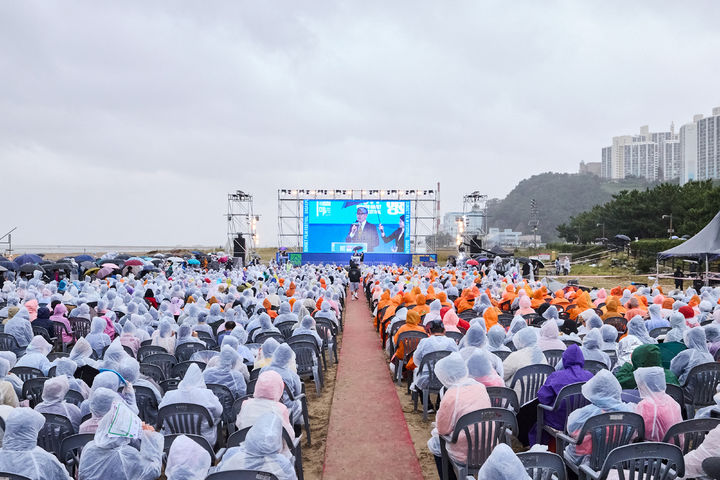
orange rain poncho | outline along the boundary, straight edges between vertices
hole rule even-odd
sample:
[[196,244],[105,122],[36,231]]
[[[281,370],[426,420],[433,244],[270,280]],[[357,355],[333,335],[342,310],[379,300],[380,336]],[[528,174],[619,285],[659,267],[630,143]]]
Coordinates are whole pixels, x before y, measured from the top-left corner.
[[415,311],[421,316],[427,314],[430,310],[429,306],[426,303],[426,297],[419,293],[416,297],[416,306],[412,309]]
[[401,344],[398,345],[398,338],[401,333],[409,331],[417,331],[425,333],[424,328],[420,324],[420,315],[414,310],[408,311],[405,324],[400,327],[393,338],[393,344],[396,345],[396,350],[393,356],[393,359],[400,359],[404,358],[404,346]]

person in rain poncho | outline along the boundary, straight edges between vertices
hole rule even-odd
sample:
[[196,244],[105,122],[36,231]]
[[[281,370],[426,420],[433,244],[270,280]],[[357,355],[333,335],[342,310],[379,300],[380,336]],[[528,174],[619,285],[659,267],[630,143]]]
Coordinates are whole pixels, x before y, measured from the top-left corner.
[[537,344],[540,349],[544,351],[547,350],[565,350],[566,346],[559,337],[559,329],[556,321],[552,320],[548,320],[543,323],[539,332],[539,338]]
[[708,346],[709,353],[714,356],[720,348],[720,325],[714,323],[708,325],[704,327]]
[[92,320],[90,333],[86,337],[87,342],[88,342],[99,359],[102,355],[103,349],[111,344],[111,339],[104,331],[107,325],[105,319],[101,317],[97,317]]
[[52,453],[47,452],[37,445],[38,434],[45,422],[45,416],[29,408],[21,407],[13,410],[6,422],[3,444],[0,450],[0,471],[26,477],[32,480],[72,480],[65,468]]
[[478,472],[477,480],[531,480],[522,462],[508,445],[500,442],[493,450]]
[[137,425],[141,424],[140,419],[125,409],[125,403],[117,402],[103,418],[99,424],[93,440],[83,448],[79,468],[79,480],[94,480],[101,479],[124,480],[155,480],[161,475],[164,440],[162,435],[154,431],[151,427],[143,426],[136,436],[140,439],[140,446],[139,450],[129,444],[134,437],[120,435],[115,433],[114,419],[119,415],[118,410],[123,410],[122,417],[128,417]]
[[273,326],[270,316],[266,313],[259,314],[259,328],[255,329],[251,336],[254,342],[257,338],[257,336],[262,333],[271,332],[280,333],[279,329]]
[[[282,378],[276,371],[267,371],[260,374],[257,380],[253,397],[244,401],[236,420],[236,425],[239,430],[252,426],[263,416],[269,413],[277,415],[282,421],[283,426],[291,438],[294,438],[294,430],[290,421],[289,412],[286,406],[280,402],[284,391],[284,383]],[[290,450],[285,446],[283,453],[290,458],[291,456]]]
[[617,352],[617,345],[618,331],[614,326],[610,325],[603,325],[600,330],[602,336],[602,340],[601,349],[604,351],[612,351]]
[[117,371],[120,363],[129,356],[122,346],[119,339],[115,339],[106,350],[104,354],[103,359],[99,362],[100,368],[113,370]]
[[[678,378],[678,380],[681,385],[685,384],[688,374],[693,367],[701,364],[714,362],[714,358],[710,353],[707,346],[706,337],[704,329],[700,327],[695,327],[685,332],[684,344],[689,348],[675,355],[670,364],[670,369]],[[686,391],[686,394],[692,397],[692,391]]]
[[[255,361],[255,353],[250,348],[245,345],[248,337],[247,333],[242,326],[238,325],[231,332],[229,336],[238,342],[235,347],[245,364],[253,365]],[[227,335],[223,340],[222,346],[228,337]]]
[[205,480],[211,465],[211,458],[209,453],[196,442],[185,435],[181,435],[173,441],[168,454],[165,472],[166,480]]
[[684,332],[690,329],[686,324],[685,317],[682,313],[674,312],[670,314],[669,321],[671,329],[666,335],[664,342],[684,342]]
[[520,315],[535,314],[535,310],[531,308],[531,300],[529,296],[523,294],[519,299],[518,303],[520,308],[515,312]]
[[69,389],[69,384],[67,379],[64,375],[51,378],[45,381],[42,394],[42,402],[35,407],[35,410],[40,413],[44,413],[61,415],[69,419],[75,431],[77,431],[81,422],[82,416],[78,407],[71,403],[66,402],[64,399]]
[[451,309],[449,309],[442,318],[442,320],[446,332],[460,332],[459,327],[458,329],[459,318],[455,312]]
[[[516,316],[512,319],[505,337],[505,344],[511,344],[514,335],[523,329],[528,327],[527,323],[523,317]],[[502,328],[500,325],[492,325],[494,326],[489,328],[491,329],[495,326],[498,326]]]
[[[93,392],[100,388],[106,388],[117,393],[120,387],[120,382],[118,377],[114,372],[104,371],[95,376],[92,383],[90,398],[92,397]],[[84,416],[90,413],[90,404],[89,400],[85,400],[80,404],[81,415]]]
[[236,350],[225,344],[221,349],[221,351],[214,366],[206,368],[203,373],[203,378],[206,384],[217,384],[226,386],[233,394],[234,400],[246,394],[246,383],[243,374],[238,370],[238,366],[243,363]]
[[[155,381],[140,374],[139,363],[134,359],[128,356],[120,363],[118,372],[125,380],[129,385],[133,386],[133,397],[135,394],[135,387],[145,387],[150,389],[154,395],[158,405],[162,400],[161,388]],[[154,420],[155,413],[151,412],[149,420]],[[127,404],[128,398],[124,398]]]
[[193,331],[191,325],[184,324],[179,327],[177,335],[176,347],[183,344],[188,343],[197,343],[204,346],[205,342],[196,337],[192,335]]
[[653,304],[648,307],[649,319],[645,321],[646,328],[649,332],[656,328],[670,327],[671,326],[668,320],[662,317],[662,311],[661,305],[657,304]]
[[320,336],[317,332],[315,326],[315,322],[313,318],[309,315],[303,318],[300,323],[299,327],[293,332],[292,336],[305,335],[309,335],[313,336],[318,347],[318,349],[322,350],[323,342]]
[[[561,389],[566,386],[575,383],[586,382],[594,375],[583,368],[585,360],[581,349],[576,345],[572,344],[563,352],[562,359],[562,367],[548,376],[545,382],[538,391],[537,397],[540,404],[552,406],[553,405]],[[564,428],[567,415],[566,407],[563,403],[557,410],[545,412],[545,424],[557,430],[561,430]],[[530,428],[529,435],[530,444],[538,443],[540,439],[536,439],[537,433],[537,428]],[[548,444],[549,436],[543,432],[543,436],[542,443]]]
[[15,408],[19,406],[17,395],[15,391],[15,387],[11,381],[9,381],[8,374],[11,367],[9,362],[4,358],[0,358],[0,394],[3,398],[2,404]]
[[621,366],[628,362],[634,350],[638,347],[645,344],[657,344],[656,340],[649,336],[642,319],[636,316],[628,324],[628,330],[626,335],[618,342],[617,351],[617,366]]
[[395,351],[392,359],[401,359],[405,357],[404,345],[398,343],[401,334],[408,331],[415,331],[423,333],[426,333],[424,328],[420,324],[421,321],[420,316],[416,311],[408,311],[405,309],[400,309],[404,311],[405,319],[405,324],[399,328],[392,339],[393,345],[395,345]]
[[414,369],[414,379],[410,389],[421,390],[427,384],[429,375],[427,367],[423,367],[423,372],[420,368],[424,356],[430,353],[439,351],[458,352],[458,347],[454,340],[444,335],[444,327],[441,321],[436,320],[427,325],[430,331],[430,336],[420,340],[414,353],[412,360],[408,366],[408,369]]
[[136,335],[137,330],[135,326],[132,321],[127,320],[123,327],[121,336],[119,338],[121,345],[130,348],[135,356],[136,356],[139,349],[141,345],[141,341]]
[[274,475],[280,480],[296,480],[297,478],[293,464],[288,458],[281,453],[283,448],[282,427],[282,421],[277,415],[269,413],[260,418],[249,430],[245,440],[240,446],[229,449],[225,454],[221,462],[216,468],[216,472],[239,470],[252,470],[266,472]]
[[[21,316],[20,312],[19,312],[6,322],[3,333],[11,335],[14,337],[19,347],[19,351],[13,352],[17,355],[21,354],[33,338],[34,335],[32,330],[32,326],[28,318]],[[27,312],[25,309],[25,313],[27,316]]]
[[[630,362],[626,362],[622,367],[615,371],[615,375],[623,389],[630,390],[637,388],[634,373],[638,368],[647,367],[662,367],[662,361],[660,351],[658,345],[641,345],[633,351]],[[672,371],[665,369],[666,383],[679,385],[678,379]]]
[[609,370],[612,365],[612,361],[608,354],[602,350],[603,341],[600,329],[592,329],[587,333],[583,339],[582,349],[584,360],[590,360],[599,361],[605,364],[605,365]]
[[339,322],[335,313],[332,309],[330,303],[324,300],[320,307],[320,311],[315,314],[315,318],[327,318],[331,320],[336,326],[339,326]]
[[[202,406],[208,410],[212,419],[212,424],[208,425],[204,420],[201,429],[202,435],[211,446],[215,444],[217,431],[216,427],[220,420],[223,409],[221,403],[212,391],[206,388],[203,378],[203,373],[196,364],[192,364],[188,369],[183,379],[179,384],[177,390],[173,390],[166,392],[159,406],[159,408],[174,404],[183,403],[188,403]],[[164,434],[171,433],[164,427]]]
[[91,358],[93,350],[86,338],[80,337],[73,347],[69,355],[69,359],[76,363],[77,367],[79,368],[83,366],[88,365],[94,368],[96,365],[96,361]]
[[[270,364],[260,370],[260,374],[267,371],[274,371],[281,375],[284,382],[294,397],[299,396],[302,391],[302,382],[296,372],[295,352],[286,344],[282,344],[277,347],[274,353]],[[299,399],[292,401],[285,391],[282,397],[282,402],[288,409],[290,413],[290,417],[293,424],[299,423],[302,417],[301,403]]]
[[499,325],[496,325],[487,330],[488,349],[490,352],[494,352],[501,351],[510,352],[510,348],[505,345],[506,334],[503,328]]
[[499,360],[497,356],[489,353],[482,349],[472,349],[472,354],[468,357],[466,361],[469,377],[488,387],[504,387],[505,384],[501,376],[497,373],[492,364],[491,356]]
[[53,348],[42,336],[35,336],[27,347],[25,355],[18,360],[15,367],[31,367],[41,370],[46,377],[51,366],[51,362],[48,360],[47,356]]
[[[473,324],[459,343],[460,352],[464,359],[468,360],[473,353],[480,350],[490,353],[487,349],[487,336],[484,328],[481,325]],[[488,355],[488,359],[497,374],[502,377],[504,370],[503,371],[502,361],[499,357],[493,354],[494,355]]]
[[656,442],[662,441],[668,429],[672,426],[683,421],[680,406],[675,400],[666,393],[666,384],[664,370],[660,367],[637,368],[634,374],[639,393],[642,399],[637,405],[636,412],[643,417],[645,424],[645,441]]
[[89,401],[89,407],[91,414],[91,418],[87,419],[79,426],[78,433],[82,434],[87,433],[96,433],[98,426],[103,418],[111,408],[115,402],[121,400],[117,393],[103,387],[98,387],[91,395]]
[[270,338],[263,342],[261,347],[258,351],[257,357],[254,363],[254,369],[259,369],[263,368],[271,363],[273,354],[277,349],[280,345],[274,338]]
[[158,328],[151,336],[152,340],[151,344],[165,348],[166,351],[174,356],[176,344],[175,333],[173,330],[173,324],[168,318],[160,320]]
[[296,314],[292,313],[290,305],[288,302],[282,302],[279,308],[278,315],[275,319],[274,324],[278,324],[284,322],[298,322],[298,318]]
[[[622,402],[621,397],[622,389],[616,378],[608,370],[602,370],[583,385],[581,394],[592,403],[570,413],[567,420],[567,430],[570,435],[577,438],[583,425],[589,418],[599,414],[618,411],[633,412],[635,405]],[[565,460],[580,465],[591,452],[592,444],[589,434],[576,445],[568,445],[565,449],[564,454]]]
[[[533,364],[547,364],[546,358],[537,345],[537,340],[538,336],[535,328],[526,328],[519,331],[512,339],[517,351],[511,353],[503,362],[504,374],[504,379],[506,386],[510,387],[514,374],[522,367]],[[515,388],[516,392],[520,397],[521,393],[521,385],[519,381]]]
[[53,338],[55,335],[54,330],[54,326],[50,317],[50,310],[45,307],[40,307],[37,312],[37,317],[32,323],[32,327],[40,327],[45,329],[49,337]]
[[[447,389],[441,400],[436,416],[436,426],[428,443],[428,448],[435,457],[438,473],[442,475],[442,468],[439,435],[452,435],[458,419],[467,413],[491,407],[490,400],[484,385],[468,377],[468,370],[465,362],[458,353],[452,353],[435,364],[435,374],[441,382]],[[457,462],[464,463],[467,459],[467,437],[461,432],[456,443],[448,443],[447,448],[449,456]]]
[[[214,337],[214,333],[211,326],[207,324],[207,312],[199,312],[197,315],[197,322],[192,328],[194,332],[203,332],[208,334]],[[192,303],[189,307],[196,307]]]

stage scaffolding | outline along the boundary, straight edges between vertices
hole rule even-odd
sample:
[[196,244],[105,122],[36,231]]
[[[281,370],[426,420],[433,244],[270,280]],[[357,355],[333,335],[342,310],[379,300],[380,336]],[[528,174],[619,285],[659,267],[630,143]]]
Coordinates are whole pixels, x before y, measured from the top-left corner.
[[298,252],[302,250],[303,240],[303,200],[349,200],[384,201],[401,200],[410,202],[410,240],[412,253],[435,253],[435,239],[437,234],[438,216],[438,209],[437,204],[439,193],[433,189],[382,189],[353,190],[347,189],[337,189],[333,190],[325,189],[318,190],[308,189],[278,189],[278,248],[284,247]]
[[[256,229],[259,216],[255,215],[253,211],[253,196],[242,191],[238,190],[234,193],[228,193],[227,216],[227,237],[228,241],[227,248],[228,252],[234,257],[243,258],[243,262],[247,261],[247,254],[251,254],[255,252],[257,237]],[[236,247],[235,240],[240,237],[245,238],[245,253]]]

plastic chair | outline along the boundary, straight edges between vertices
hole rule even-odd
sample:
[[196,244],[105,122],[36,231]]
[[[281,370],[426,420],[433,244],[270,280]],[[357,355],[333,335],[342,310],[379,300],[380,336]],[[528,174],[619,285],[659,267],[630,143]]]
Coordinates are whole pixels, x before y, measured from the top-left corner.
[[[18,475],[11,473],[4,472],[0,472],[0,480],[31,480],[30,478],[19,475]],[[217,479],[212,479],[215,480],[219,480]],[[254,478],[256,477],[252,477],[250,478]]]
[[36,368],[30,367],[23,367],[21,366],[12,368],[9,372],[14,374],[24,382],[31,379],[36,378],[45,377],[45,374],[40,370]]
[[[148,344],[149,345],[141,345],[137,354],[137,358],[138,362],[142,363],[145,357],[153,354],[162,353],[168,353],[164,347],[152,345]],[[151,340],[146,341],[150,342]]]
[[78,391],[72,390],[68,390],[67,394],[65,395],[64,400],[69,403],[71,403],[79,407],[81,403],[85,400],[82,394],[81,395]]
[[693,418],[697,409],[709,406],[714,406],[716,403],[713,398],[716,392],[716,388],[720,382],[720,364],[716,362],[698,365],[692,368],[688,374],[685,383],[682,387],[684,392],[685,407],[687,418]]
[[138,416],[146,423],[153,426],[156,425],[157,420],[158,404],[159,406],[157,399],[153,390],[148,387],[135,385],[134,387],[136,404],[138,408],[139,412]]
[[42,401],[42,394],[45,381],[49,379],[46,377],[35,377],[27,380],[23,383],[22,392],[22,397],[28,400],[31,408],[33,408]]
[[273,474],[261,471],[251,470],[230,470],[221,472],[213,473],[207,476],[205,480],[278,480],[278,478]]
[[164,436],[164,445],[163,449],[165,453],[168,453],[171,447],[173,442],[181,435],[185,435],[189,438],[194,441],[210,454],[211,461],[211,465],[214,465],[216,462],[216,457],[215,452],[208,442],[205,438],[199,435],[187,434],[170,434]]
[[603,369],[607,370],[608,366],[604,363],[600,361],[594,360],[584,360],[584,369],[594,374],[596,374]]
[[[330,363],[338,363],[337,342],[337,337],[332,328],[328,324],[332,322],[322,323],[318,323],[316,320],[316,330],[323,341],[323,351],[327,351],[330,354]],[[328,368],[326,364],[324,368]]]
[[558,363],[562,360],[562,356],[565,350],[555,349],[550,350],[544,350],[543,353],[547,359],[548,363],[551,367],[555,368]]
[[509,327],[514,317],[514,315],[510,314],[500,314],[498,317],[498,323],[505,328]]
[[517,394],[514,390],[506,387],[486,387],[486,390],[490,399],[491,407],[508,409],[516,413],[520,410],[520,406]]
[[398,337],[398,345],[403,344],[403,358],[396,358],[397,363],[395,371],[396,382],[399,384],[402,380],[402,373],[404,366],[408,363],[420,341],[428,336],[426,333],[418,331],[407,331],[401,333]]
[[563,339],[562,341],[566,346],[575,345],[579,347],[583,346],[581,342],[569,339]]
[[0,351],[8,351],[17,352],[21,350],[18,344],[16,339],[12,335],[4,333],[0,333]]
[[[211,349],[217,346],[218,345],[216,340],[213,336],[206,332],[202,331],[196,331],[198,338],[199,339],[205,343],[206,347],[206,348]],[[177,355],[177,350],[176,353]]]
[[139,367],[141,374],[145,376],[150,378],[159,384],[165,379],[165,375],[162,369],[156,365],[140,363]]
[[[611,412],[594,416],[588,419],[582,427],[576,439],[562,432],[557,433],[558,444],[557,451],[563,450],[567,444],[579,445],[586,435],[590,435],[592,448],[591,453],[588,457],[588,465],[589,471],[598,471],[603,467],[603,463],[613,449],[630,443],[636,438],[640,440],[644,439],[644,420],[640,415],[628,412]],[[579,465],[569,462],[568,467],[579,475],[581,470]]]
[[52,362],[57,359],[61,358],[65,358],[69,357],[69,353],[65,352],[50,352],[47,356],[48,360]]
[[188,342],[177,346],[175,350],[175,356],[178,362],[185,362],[190,360],[193,354],[199,351],[202,351],[207,349],[206,345],[196,342]]
[[668,333],[671,329],[671,327],[659,327],[653,329],[649,331],[649,335],[653,338],[657,338],[661,335],[664,335]]
[[288,344],[296,355],[297,373],[301,379],[312,378],[315,384],[317,395],[320,395],[324,386],[323,370],[320,364],[321,360],[321,355],[313,336],[312,342],[301,340],[297,341],[290,340]]
[[309,412],[307,404],[307,399],[304,393],[298,395],[294,395],[290,389],[288,388],[287,384],[284,384],[284,395],[287,395],[290,401],[300,400],[304,427],[307,436],[308,446],[311,446],[311,433],[309,421]]
[[159,367],[162,371],[165,378],[171,378],[171,373],[172,367],[178,363],[176,358],[174,356],[167,353],[155,353],[150,355],[145,356],[140,363],[143,364],[150,364]]
[[146,346],[150,346],[152,343],[152,339],[148,339],[141,342],[141,347]]
[[205,407],[194,404],[181,403],[164,406],[158,410],[158,430],[161,430],[165,424],[171,434],[189,434],[202,436],[201,427],[205,421],[207,425],[212,426],[213,422],[211,414]]
[[720,457],[715,456],[704,459],[701,465],[704,472],[707,477],[713,480],[720,480]]
[[[300,335],[296,335],[289,337],[286,343],[290,344],[306,342],[314,344],[317,348],[317,340],[314,335],[308,334],[298,334]],[[325,369],[327,369],[327,363],[325,355],[325,349],[321,347],[318,347],[318,354],[321,354],[323,363]]]
[[[681,407],[681,410],[683,410],[684,400],[684,393],[681,387],[677,385],[671,384],[666,384],[666,389],[665,393],[672,397]],[[685,414],[684,410],[682,414]]]
[[464,335],[462,334],[463,333],[450,331],[445,333],[446,336],[454,340],[456,344],[459,344],[462,339]]
[[[417,371],[418,376],[427,373],[427,378],[426,385],[421,389],[423,409],[423,420],[428,420],[429,398],[432,393],[438,394],[443,387],[442,384],[435,374],[435,366],[437,362],[451,353],[450,351],[434,351],[423,356],[420,366],[418,366]],[[418,400],[419,394],[417,390],[412,391],[413,410],[417,411]]]
[[36,336],[38,335],[43,337],[48,343],[52,345],[55,343],[54,338],[51,337],[47,329],[43,327],[32,326],[33,335]]
[[169,378],[171,379],[166,379],[160,382],[159,385],[163,390],[164,394],[165,393],[172,390],[176,390],[178,387],[181,380],[177,378]]
[[260,344],[264,343],[266,339],[273,338],[280,343],[285,343],[285,338],[282,333],[270,331],[266,332],[256,333],[255,337],[251,337],[255,343],[260,343]]
[[68,319],[72,330],[72,334],[75,341],[82,337],[87,337],[91,330],[91,321],[84,318],[77,317],[73,317]]
[[611,363],[611,370],[617,362],[617,352],[614,350],[602,350],[610,357]]
[[[603,463],[600,471],[596,471],[585,465],[581,467],[584,476],[596,480],[605,479],[612,470],[616,471],[619,478],[638,478],[644,480],[671,480],[683,476],[685,472],[684,460],[680,449],[676,446],[658,442],[642,442],[639,443],[621,446],[610,451]],[[632,477],[626,476],[626,470]]]
[[37,441],[37,445],[47,451],[54,454],[62,463],[61,450],[61,443],[63,439],[72,435],[75,433],[71,421],[66,417],[61,415],[42,413],[45,418],[45,423],[38,433]]
[[[283,440],[295,459],[295,469],[298,480],[303,480],[304,476],[303,473],[302,460],[301,437],[291,438],[287,431],[283,428],[282,432]],[[227,440],[227,448],[237,447],[244,441],[251,427],[247,427],[233,433]]]
[[520,368],[515,373],[510,384],[510,388],[515,389],[516,384],[520,383],[520,393],[519,397],[520,405],[523,405],[531,401],[537,396],[537,392],[544,383],[548,376],[555,371],[550,365],[542,364],[535,364]]
[[132,358],[135,358],[135,352],[129,347],[125,345],[123,345],[123,348],[126,353]]
[[[94,434],[75,434],[64,438],[61,440],[60,449],[60,460],[66,467],[73,478],[75,478],[79,467],[80,458],[83,447],[88,443],[94,439]],[[0,474],[0,480],[2,477]]]
[[206,387],[213,392],[220,402],[223,408],[221,420],[221,428],[226,432],[226,437],[229,432],[236,419],[233,415],[233,409],[235,400],[233,394],[227,386],[218,384],[206,384]]
[[65,352],[67,348],[67,345],[74,343],[74,339],[69,342],[63,342],[63,335],[72,337],[72,335],[65,324],[57,321],[53,321],[54,333],[53,343],[55,351],[60,351]]
[[683,421],[670,427],[663,438],[663,442],[676,445],[682,450],[683,456],[703,443],[707,434],[720,424],[720,419],[710,418],[703,418],[701,419],[692,419]]
[[170,374],[170,378],[178,378],[182,379],[187,371],[191,365],[196,364],[202,370],[206,369],[206,365],[204,362],[196,361],[181,361],[171,367]]
[[546,412],[554,412],[564,408],[565,410],[565,419],[563,425],[567,420],[567,416],[575,410],[589,404],[589,402],[583,395],[581,389],[584,383],[575,383],[564,386],[558,393],[553,404],[553,405],[538,404],[537,409],[537,441],[540,442],[544,431],[553,437],[557,437],[558,431],[546,425],[544,418]]
[[493,351],[495,352],[491,352],[501,359],[503,362],[512,352],[510,351]]
[[293,332],[293,327],[298,324],[291,320],[290,321],[286,321],[274,324],[274,327],[279,330],[286,340],[290,338]]
[[604,320],[604,324],[612,325],[614,327],[618,330],[619,334],[624,334],[627,330],[627,320],[622,317],[612,317]]
[[[484,463],[497,444],[504,443],[510,445],[510,435],[517,435],[518,427],[515,414],[506,409],[500,408],[488,408],[467,413],[458,419],[451,435],[439,437],[442,455],[442,479],[447,480],[449,476],[449,467],[453,468],[457,478],[464,479],[469,475],[475,475],[479,469]],[[467,444],[467,461],[463,464],[455,462],[449,455],[447,449],[447,443],[457,443],[460,433],[464,433]]]
[[565,464],[561,456],[557,454],[548,452],[524,452],[517,454],[528,474],[532,480],[565,480],[567,475]]

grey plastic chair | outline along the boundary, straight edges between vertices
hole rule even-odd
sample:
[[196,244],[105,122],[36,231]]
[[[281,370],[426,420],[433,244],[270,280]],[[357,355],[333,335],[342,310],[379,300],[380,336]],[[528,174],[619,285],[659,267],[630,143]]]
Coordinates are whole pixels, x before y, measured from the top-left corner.
[[201,428],[204,421],[207,425],[212,426],[213,422],[211,414],[205,407],[194,404],[181,403],[164,406],[158,410],[158,431],[166,424],[171,434],[183,434],[202,435]]
[[46,451],[52,453],[62,462],[61,451],[61,443],[63,439],[72,435],[75,433],[71,422],[67,417],[60,415],[44,413],[45,423],[38,433],[37,441],[37,445]]
[[207,476],[205,480],[279,480],[276,476],[270,473],[252,470],[230,470],[221,472],[213,473]]
[[44,384],[48,378],[44,377],[35,377],[27,380],[23,383],[22,392],[22,397],[29,401],[30,408],[35,408],[36,405],[42,401],[42,395]]
[[178,363],[176,357],[170,354],[166,353],[155,353],[150,355],[145,356],[140,363],[154,365],[160,368],[163,372],[164,378],[172,378],[171,371],[173,366],[174,366]]
[[315,385],[317,396],[321,395],[324,385],[323,369],[321,363],[321,355],[314,337],[311,336],[313,342],[302,340],[293,341],[291,338],[288,344],[295,354],[296,357],[297,373],[302,380],[312,378]]
[[551,367],[555,368],[562,358],[564,350],[556,349],[549,350],[544,350],[543,353],[547,359],[548,363]]
[[165,379],[165,375],[163,371],[159,366],[152,364],[148,364],[140,363],[139,367],[141,374],[145,376],[150,378],[159,384]]
[[[288,346],[294,343],[303,342],[308,342],[314,344],[317,348],[317,340],[314,335],[308,334],[300,334],[296,335],[291,335],[287,340]],[[322,347],[318,347],[318,354],[321,354],[323,363],[324,369],[327,370],[327,362],[325,352],[324,343]]]
[[570,413],[577,409],[587,405],[590,403],[583,395],[581,390],[584,383],[575,383],[564,386],[558,393],[553,404],[549,406],[548,405],[538,404],[537,409],[537,441],[540,442],[542,437],[543,431],[556,438],[559,432],[546,425],[544,418],[546,413],[554,412],[564,408],[565,414],[565,424]]
[[[500,408],[489,408],[467,413],[458,419],[452,434],[448,436],[440,436],[440,443],[442,455],[442,479],[447,480],[449,476],[449,468],[453,468],[457,478],[463,479],[470,475],[476,475],[478,470],[484,463],[497,444],[504,443],[510,445],[511,435],[517,435],[518,427],[515,414],[506,409]],[[464,464],[456,463],[449,455],[447,449],[447,443],[457,443],[460,433],[464,433],[467,444],[467,459]]]
[[512,352],[510,351],[494,351],[496,352],[491,352],[501,359],[503,362]]
[[30,367],[23,367],[21,366],[12,368],[9,372],[15,374],[21,381],[25,382],[31,379],[36,378],[45,377],[45,374],[40,370],[36,368]]
[[135,393],[136,404],[138,408],[139,412],[138,416],[146,423],[149,425],[155,426],[157,422],[158,402],[153,390],[148,387],[135,385],[134,387]]
[[170,378],[178,378],[182,379],[187,371],[191,365],[196,364],[202,372],[205,369],[206,365],[204,362],[196,361],[182,361],[172,366],[170,372]]
[[256,333],[254,337],[251,337],[255,343],[260,343],[260,344],[264,343],[267,339],[272,338],[276,340],[280,343],[285,343],[286,340],[282,333],[278,332],[270,331],[265,332]]
[[[584,478],[589,478],[595,480],[606,479],[609,473],[615,469],[619,479],[660,480],[672,480],[683,476],[685,472],[684,460],[680,449],[676,446],[658,442],[643,442],[634,444],[620,446],[609,452],[600,469],[596,471],[584,464],[581,469]],[[627,477],[625,472],[630,472]]]
[[221,403],[223,410],[220,425],[220,427],[226,434],[217,438],[221,441],[226,438],[230,431],[231,425],[233,425],[237,417],[233,417],[233,406],[235,400],[231,391],[227,386],[218,384],[206,384],[206,388],[212,391]]
[[[428,419],[429,400],[431,394],[438,394],[443,387],[442,384],[435,374],[435,366],[438,361],[447,356],[453,352],[447,351],[434,351],[423,356],[421,363],[417,368],[418,376],[427,372],[427,381],[425,387],[421,389],[423,409],[423,421]],[[419,393],[416,389],[412,391],[413,410],[417,412]]]
[[[301,436],[295,438],[291,438],[287,431],[283,428],[282,432],[283,440],[295,459],[295,469],[298,480],[303,480],[304,478],[302,460],[302,455]],[[237,447],[244,441],[251,427],[247,427],[233,433],[227,440],[227,448]]]
[[555,371],[552,366],[544,364],[535,364],[518,369],[514,375],[510,384],[510,388],[514,389],[519,382],[521,391],[519,397],[520,405],[523,405],[533,400],[537,396],[537,392],[544,383],[549,375]]
[[594,360],[584,360],[584,369],[594,374],[596,374],[603,369],[607,370],[608,366],[604,363],[600,361]]
[[184,435],[194,441],[210,454],[211,461],[211,465],[214,465],[216,461],[216,457],[215,452],[208,442],[205,438],[199,435],[187,434],[170,434],[164,436],[164,447],[163,449],[166,454],[168,453],[173,443],[178,436]]
[[182,362],[189,361],[194,353],[208,349],[206,345],[196,342],[188,342],[177,346],[175,350],[175,356],[178,362]]
[[[75,478],[79,465],[82,449],[86,444],[94,439],[94,434],[75,434],[62,439],[60,447],[60,460],[66,467],[73,478]],[[0,473],[0,479],[3,477]]]
[[[588,457],[588,471],[600,471],[606,458],[612,450],[620,446],[627,445],[636,439],[642,440],[644,436],[644,420],[640,415],[628,412],[611,412],[594,416],[588,419],[582,427],[576,439],[560,431],[556,437],[559,441],[558,451],[564,450],[567,444],[579,445],[586,435],[590,435],[591,443],[591,453]],[[580,466],[568,461],[568,467],[577,474],[581,475]]]
[[445,335],[450,338],[454,340],[456,344],[459,344],[462,339],[464,335],[460,332],[454,332],[450,331],[452,332],[446,332]]
[[73,317],[68,319],[70,325],[72,330],[72,334],[75,341],[82,337],[86,337],[90,333],[91,329],[91,321],[84,318],[77,317]]
[[[398,345],[403,344],[403,358],[397,358],[395,373],[396,382],[400,384],[402,380],[402,374],[404,366],[409,362],[420,341],[428,336],[426,333],[417,331],[408,331],[400,333],[398,337]],[[397,350],[397,346],[396,346],[395,350]]]
[[670,427],[663,438],[663,442],[676,445],[682,450],[683,456],[703,443],[706,435],[720,424],[720,419],[710,418],[703,418],[701,419],[692,419],[681,422]]
[[567,475],[565,464],[561,456],[554,453],[546,452],[524,452],[517,454],[528,474],[532,480],[565,480]]
[[293,327],[298,324],[292,320],[290,321],[286,321],[274,324],[274,327],[278,329],[282,334],[286,340],[291,337],[293,332]]
[[506,387],[486,387],[486,390],[490,399],[491,407],[508,409],[517,414],[520,408],[520,406],[517,394],[514,390]]
[[681,410],[683,410],[683,419],[685,414],[686,413],[683,409],[684,401],[684,393],[681,387],[677,385],[667,383],[666,386],[666,393],[671,397],[681,406]]
[[153,345],[143,345],[138,349],[137,358],[138,362],[142,363],[145,357],[153,354],[160,353],[168,353],[164,347]]
[[685,407],[687,418],[693,418],[696,411],[700,408],[710,406],[714,406],[716,403],[713,398],[716,392],[716,388],[720,382],[720,363],[714,362],[695,366],[689,372],[685,383],[682,387],[685,393]]
[[71,403],[79,407],[81,403],[85,400],[83,396],[78,391],[74,390],[68,390],[67,394],[65,395],[64,400],[69,403]]
[[610,358],[611,362],[611,369],[614,367],[617,362],[617,352],[614,350],[603,350],[603,352],[607,354]]
[[720,480],[720,457],[710,457],[703,460],[702,464],[702,468],[705,473],[710,479],[715,480]]
[[16,339],[12,335],[5,333],[0,333],[0,351],[11,351],[17,353],[25,348],[21,349],[18,344]]
[[659,336],[664,335],[670,331],[672,327],[659,327],[651,330],[649,332],[650,337],[654,338],[658,338]]

